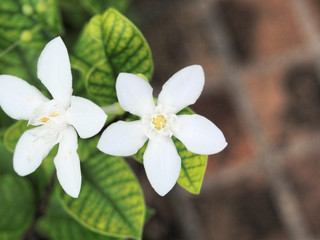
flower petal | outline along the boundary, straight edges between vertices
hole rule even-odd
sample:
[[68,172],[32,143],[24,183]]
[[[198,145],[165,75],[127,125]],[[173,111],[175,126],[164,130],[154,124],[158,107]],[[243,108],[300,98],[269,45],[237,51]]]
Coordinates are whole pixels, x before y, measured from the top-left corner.
[[223,134],[219,128],[208,119],[199,115],[195,114],[193,115],[178,115],[176,120],[174,123],[173,132],[174,136],[178,138],[186,147],[190,151],[199,154],[205,154],[203,155],[213,154],[217,153],[223,150],[227,145],[227,143]]
[[25,81],[17,77],[8,75],[0,75],[0,105],[6,114],[15,119],[22,120],[29,120],[30,117],[35,108],[49,99],[45,98],[40,91]]
[[20,176],[24,176],[29,174],[35,171],[39,166],[44,158],[45,158],[56,143],[52,141],[46,140],[42,138],[37,137],[44,129],[44,127],[38,127],[25,131],[19,140],[17,144],[14,152],[13,161],[13,165],[14,169]]
[[163,139],[149,140],[146,150],[143,157],[144,161],[144,167],[148,178],[151,184],[154,189],[159,195],[163,196],[169,192],[173,187],[178,179],[181,167],[181,159],[177,152],[176,148],[171,138],[161,138]]
[[66,107],[70,105],[70,100],[72,93],[72,77],[69,56],[65,45],[60,37],[57,37],[49,42],[45,47],[42,52],[39,58],[38,63],[38,77],[41,81],[47,88],[51,94],[53,98],[61,104],[61,105]]
[[58,153],[54,160],[54,163],[56,167],[57,173],[57,177],[62,187],[67,194],[74,198],[78,197],[81,187],[81,176],[80,161],[77,152],[78,145],[77,140],[77,135],[75,130],[69,125],[63,132],[63,136],[61,141],[59,147]]
[[119,121],[110,125],[103,133],[98,143],[98,149],[105,153],[110,155],[121,156],[129,156],[135,154],[143,145],[146,142],[147,138],[144,133],[143,126],[141,120],[130,122]]
[[204,73],[202,67],[199,65],[192,65],[181,70],[172,76],[163,86],[158,98],[158,105],[160,104],[167,108],[170,113],[176,113],[188,106],[195,103],[199,97],[203,89],[204,85]]
[[87,99],[81,97],[71,96],[71,105],[68,111],[67,120],[68,118],[68,123],[74,126],[78,133],[81,138],[88,138],[93,136],[97,134],[102,128],[107,118],[107,116],[104,112],[99,106]]
[[148,82],[142,78],[134,74],[126,73],[120,73],[117,79],[116,84],[116,88],[118,100],[120,105],[124,110],[129,112],[135,115],[142,116],[146,113],[152,112],[155,107],[155,105],[152,94],[153,90]]

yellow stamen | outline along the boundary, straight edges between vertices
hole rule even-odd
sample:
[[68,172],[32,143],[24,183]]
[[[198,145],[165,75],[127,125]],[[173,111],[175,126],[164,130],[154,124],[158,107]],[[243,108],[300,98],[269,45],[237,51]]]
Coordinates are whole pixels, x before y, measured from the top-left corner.
[[50,117],[56,117],[60,114],[54,113],[53,113],[48,116]]
[[165,127],[166,126],[166,122],[167,122],[164,116],[162,115],[158,115],[157,117],[153,118],[153,121],[152,122],[157,130],[159,130]]
[[44,123],[45,123],[50,120],[50,118],[59,116],[59,114],[55,113],[50,114],[48,117],[43,117],[40,121]]
[[40,120],[40,121],[44,123],[45,123],[50,119],[46,117],[45,117]]

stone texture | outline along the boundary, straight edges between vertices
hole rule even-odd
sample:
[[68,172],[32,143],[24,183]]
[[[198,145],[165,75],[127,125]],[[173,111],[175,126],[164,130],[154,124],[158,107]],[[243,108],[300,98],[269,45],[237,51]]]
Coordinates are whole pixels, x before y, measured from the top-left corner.
[[320,234],[320,217],[319,213],[320,209],[320,169],[320,164],[319,160],[320,152],[316,151],[303,156],[297,157],[289,161],[285,166],[286,174],[289,180],[300,203],[301,209],[306,217],[312,232],[318,235]]
[[284,230],[272,200],[272,194],[264,177],[257,176],[253,179],[249,179],[226,187],[222,189],[215,189],[202,195],[195,201],[195,205],[199,212],[205,228],[206,239],[233,240],[233,239],[250,240],[275,240],[277,239],[282,240],[289,239]]
[[209,156],[207,168],[207,177],[217,172],[230,167],[235,167],[251,161],[256,153],[256,145],[244,129],[241,121],[236,111],[231,93],[226,89],[220,88],[222,89],[214,89],[217,91],[204,92],[204,93],[192,108],[199,114],[208,118],[221,129],[225,136],[228,143],[228,146],[221,152],[217,154]]
[[311,19],[313,20],[318,31],[317,30],[317,34],[320,34],[320,2],[317,0],[305,0],[308,6],[312,17]]
[[293,14],[291,3],[291,1],[287,0],[278,1],[278,0],[261,1],[251,0],[229,0],[227,1],[220,1],[219,5],[219,9],[223,18],[231,39],[231,43],[237,58],[241,63],[257,61],[261,60],[286,52],[304,44],[304,38],[301,31],[298,26],[297,20]]
[[314,62],[301,62],[301,63],[268,72],[256,73],[248,73],[245,82],[248,93],[262,127],[264,135],[270,144],[278,148],[293,143],[304,141],[314,135],[319,133],[320,119],[320,93],[319,80]]

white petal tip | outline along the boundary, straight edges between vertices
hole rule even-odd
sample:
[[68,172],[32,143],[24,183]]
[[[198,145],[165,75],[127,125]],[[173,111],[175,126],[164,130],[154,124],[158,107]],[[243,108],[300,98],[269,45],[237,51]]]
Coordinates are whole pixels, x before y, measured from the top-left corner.
[[226,142],[225,141],[223,149],[227,147],[228,143]]
[[83,133],[82,131],[78,131],[78,133],[80,137],[80,138],[85,139],[90,138],[94,136],[100,132],[103,127],[107,119],[107,115],[105,114],[103,115],[101,115],[98,121],[100,122],[95,126],[95,127],[94,131],[89,133]]
[[196,65],[192,65],[188,67],[185,68],[189,68],[195,70],[204,72],[203,71],[203,69],[201,65],[200,65],[194,64]]
[[217,149],[216,148],[213,152],[212,150],[213,153],[212,154],[218,153],[222,151],[227,147],[228,143],[227,142],[223,142],[223,144],[222,142],[220,146],[217,151]]
[[52,40],[59,39],[62,41],[61,36],[58,36]]
[[119,157],[124,155],[120,154],[117,154],[115,151],[114,153],[110,147],[108,147],[108,144],[104,144],[102,140],[101,142],[101,137],[98,143],[97,148],[102,152],[108,155],[119,156]]
[[61,37],[59,36],[57,36],[57,37],[51,40],[47,43],[47,45],[50,44],[63,44],[64,47],[65,45]]
[[200,78],[204,85],[204,71],[201,65],[192,65],[188,67],[185,68],[187,69],[194,74]]
[[70,186],[67,190],[67,188],[62,186],[61,183],[60,184],[62,188],[65,192],[67,194],[71,197],[74,198],[78,198],[80,193],[80,189],[81,187],[77,189],[75,188],[71,189]]
[[195,151],[192,149],[192,151],[188,149],[188,150],[197,154],[206,155],[210,155],[219,153],[225,149],[227,147],[228,143],[226,142],[219,144],[219,146],[215,145],[212,146],[212,149],[207,152]]
[[100,151],[108,155],[110,155],[120,157],[127,157],[131,155],[133,155],[136,153],[130,154],[121,153],[114,151],[110,147],[109,148],[107,144],[100,143],[100,139],[97,146],[97,147]]
[[23,177],[30,174],[32,173],[26,172],[23,170],[16,167],[14,167],[14,171],[20,176]]
[[178,115],[175,123],[177,127],[177,130],[174,130],[174,136],[178,138],[186,147],[189,151],[197,154],[206,155],[215,154],[223,150],[228,144],[221,130],[208,119],[202,116],[195,114],[191,115]]
[[161,195],[159,196],[164,197],[171,189],[165,191],[161,190],[158,190],[154,189],[158,195]]
[[101,140],[101,137],[98,143],[97,148],[102,152],[108,154],[104,146],[104,144],[102,144],[100,140]]
[[73,198],[78,198],[79,196],[80,190],[76,192],[66,192],[67,194]]
[[162,197],[164,197],[167,193],[171,191],[175,185],[177,180],[173,183],[173,186],[172,184],[168,185],[168,183],[165,187],[165,185],[161,185],[155,186],[155,184],[152,185],[152,184],[150,181],[152,187],[156,193]]
[[78,198],[78,197],[80,193],[81,187],[81,180],[79,181],[80,183],[78,184],[71,185],[67,185],[63,179],[67,179],[66,177],[62,178],[61,174],[58,173],[57,178],[58,176],[58,180],[60,184],[60,185],[65,192],[67,194],[73,198]]
[[17,163],[17,159],[16,161],[14,157],[14,162],[13,167],[14,171],[20,176],[23,177],[28,175],[34,172],[37,168],[35,170],[34,167],[28,165],[20,164]]

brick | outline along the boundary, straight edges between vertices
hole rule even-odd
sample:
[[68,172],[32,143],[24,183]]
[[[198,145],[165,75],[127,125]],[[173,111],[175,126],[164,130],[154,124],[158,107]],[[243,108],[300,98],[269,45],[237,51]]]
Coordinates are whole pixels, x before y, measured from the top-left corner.
[[291,2],[287,0],[278,1],[278,0],[261,1],[251,0],[233,0],[229,1],[220,1],[218,8],[220,12],[228,33],[231,38],[231,42],[235,55],[240,63],[252,62],[261,60],[275,56],[287,51],[294,49],[298,46],[305,44],[304,38],[292,10]]
[[308,10],[310,10],[311,15],[315,25],[318,31],[317,32],[318,35],[320,32],[320,2],[317,0],[305,0],[305,3],[307,3]]
[[211,239],[228,240],[232,239],[255,240],[282,240],[289,239],[282,225],[274,204],[272,200],[272,194],[265,178],[260,175],[256,175],[251,179],[247,179],[241,182],[219,189],[214,189],[199,196],[194,203],[202,221],[205,231],[206,239]]
[[320,132],[320,87],[318,83],[318,79],[315,66],[312,62],[302,62],[287,67],[267,72],[253,73],[248,73],[245,78],[245,86],[261,125],[263,134],[269,143],[274,146],[281,147],[298,142],[304,141]]
[[320,200],[320,167],[319,156],[320,152],[318,151],[316,152],[312,152],[303,156],[297,157],[290,159],[284,167],[286,175],[300,204],[301,210],[306,218],[306,219],[313,234],[320,235],[320,214],[319,216],[320,206],[319,204]]

